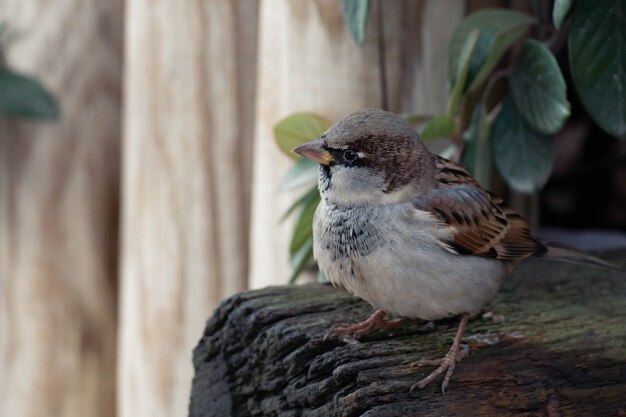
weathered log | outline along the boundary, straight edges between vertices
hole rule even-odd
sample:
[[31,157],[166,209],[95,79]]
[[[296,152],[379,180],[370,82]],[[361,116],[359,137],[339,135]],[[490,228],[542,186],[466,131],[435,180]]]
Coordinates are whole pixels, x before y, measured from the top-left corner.
[[[440,392],[440,380],[421,390],[409,393],[409,387],[433,368],[409,368],[407,364],[420,358],[441,357],[447,350],[457,326],[457,320],[430,323],[411,321],[398,328],[395,334],[378,333],[354,343],[324,337],[330,325],[341,321],[353,322],[365,318],[372,310],[368,304],[346,293],[325,285],[274,287],[239,294],[224,302],[209,320],[204,334],[194,352],[195,373],[190,404],[190,416],[394,416],[409,415],[432,416],[450,415],[467,416],[609,416],[626,415],[626,275],[621,273],[532,260],[522,266],[507,280],[492,307],[493,314],[505,316],[504,322],[483,317],[470,321],[465,339],[473,353],[458,366],[445,397]],[[611,254],[608,258],[624,265],[624,252]]]

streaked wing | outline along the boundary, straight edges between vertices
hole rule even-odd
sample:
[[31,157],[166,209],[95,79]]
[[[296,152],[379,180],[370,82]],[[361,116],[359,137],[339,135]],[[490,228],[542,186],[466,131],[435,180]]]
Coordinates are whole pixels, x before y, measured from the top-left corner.
[[416,199],[414,204],[417,209],[430,212],[444,224],[452,228],[453,232],[442,245],[452,252],[460,254],[470,254],[504,260],[520,260],[546,251],[545,247],[531,236],[527,224],[521,216],[503,203],[502,199],[483,190],[473,177],[459,165],[440,157],[434,156],[438,172],[439,187],[423,194]]

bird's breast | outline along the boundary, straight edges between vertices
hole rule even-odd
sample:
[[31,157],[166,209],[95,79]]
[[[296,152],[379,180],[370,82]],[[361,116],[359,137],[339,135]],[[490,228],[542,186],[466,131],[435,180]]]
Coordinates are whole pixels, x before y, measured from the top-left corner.
[[384,241],[381,231],[377,224],[380,216],[372,207],[355,207],[351,208],[333,205],[322,202],[317,210],[314,231],[314,237],[317,245],[332,262],[345,259],[364,257],[383,245]]
[[410,220],[405,208],[394,206],[382,206],[364,205],[346,206],[329,203],[323,199],[316,212],[314,223],[314,254],[320,268],[332,283],[363,297],[361,290],[373,273],[369,264],[383,253],[391,257],[396,256],[403,251],[402,247],[415,244],[422,234],[417,225],[411,237],[414,243],[409,243],[406,234],[406,226]]
[[369,206],[342,207],[322,201],[317,209],[314,224],[314,254],[320,268],[331,282],[366,300],[378,308],[404,316],[431,320],[465,312],[476,313],[496,294],[504,274],[502,262],[473,256],[465,256],[452,254],[441,247],[437,235],[439,229],[431,217],[422,215],[409,205]]

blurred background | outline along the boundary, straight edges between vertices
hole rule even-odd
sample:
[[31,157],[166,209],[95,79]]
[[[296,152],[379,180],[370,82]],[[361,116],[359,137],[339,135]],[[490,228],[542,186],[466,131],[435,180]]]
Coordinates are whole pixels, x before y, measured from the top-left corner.
[[[533,7],[551,11],[552,1],[398,0],[372,0],[363,45],[358,45],[344,23],[338,0],[56,0],[1,0],[3,65],[40,80],[56,100],[61,113],[51,122],[0,115],[0,416],[114,417],[186,415],[192,374],[191,351],[201,336],[204,322],[222,299],[241,290],[286,283],[291,271],[288,250],[294,221],[280,222],[298,192],[278,193],[278,185],[293,162],[276,147],[273,128],[280,120],[295,112],[314,112],[333,121],[362,107],[383,107],[403,114],[436,114],[445,111],[448,96],[446,61],[449,40],[463,16],[485,7],[502,7],[533,14]],[[508,195],[514,203],[541,224],[543,234],[586,249],[624,247],[626,222],[626,142],[606,133],[584,114],[575,92],[567,90],[572,112],[571,122],[554,137],[556,153],[552,175],[542,192],[531,197]],[[567,52],[554,53],[560,64],[567,61]]]

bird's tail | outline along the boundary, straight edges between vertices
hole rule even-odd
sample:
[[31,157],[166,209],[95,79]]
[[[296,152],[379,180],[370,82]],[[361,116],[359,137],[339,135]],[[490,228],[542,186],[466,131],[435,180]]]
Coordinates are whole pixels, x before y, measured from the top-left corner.
[[620,269],[615,265],[595,256],[569,248],[563,246],[558,244],[542,242],[548,250],[541,257],[546,259],[582,265],[596,267],[616,271],[620,271]]

